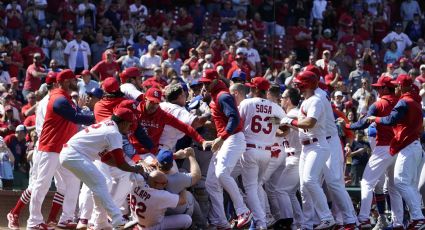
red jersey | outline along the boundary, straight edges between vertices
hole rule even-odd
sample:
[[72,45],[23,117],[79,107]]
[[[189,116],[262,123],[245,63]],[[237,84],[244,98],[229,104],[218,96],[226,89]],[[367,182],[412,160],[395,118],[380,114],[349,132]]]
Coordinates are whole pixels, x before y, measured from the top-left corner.
[[35,114],[27,117],[26,118],[23,123],[26,127],[36,126],[35,125],[36,116]]
[[353,58],[357,57],[356,56],[356,54],[357,44],[358,44],[362,42],[362,39],[357,35],[344,35],[339,41],[339,43],[344,43],[346,46],[346,53],[352,57]]
[[317,41],[315,46],[318,51],[318,55],[320,56],[322,55],[324,50],[329,50],[332,56],[335,52],[337,47],[336,48],[336,43],[330,39],[328,39],[324,38]]
[[40,72],[45,72],[45,69],[40,66],[37,66],[34,64],[29,65],[26,72],[26,76],[23,89],[26,90],[33,91],[33,92],[38,90],[40,88],[41,84],[41,78],[37,77],[34,77],[33,75],[35,71]]
[[78,132],[78,128],[77,123],[91,124],[93,121],[93,117],[85,115],[77,114],[77,108],[70,96],[65,90],[59,88],[51,91],[49,100],[46,111],[45,118],[39,140],[39,150],[45,152],[51,152],[60,153],[63,146],[70,138]]
[[146,133],[150,138],[154,145],[153,151],[149,151],[142,146],[134,135],[130,134],[129,140],[136,150],[137,153],[142,154],[152,152],[150,153],[157,154],[159,147],[159,140],[161,136],[164,129],[165,125],[168,125],[175,128],[184,133],[192,138],[197,142],[202,143],[205,141],[194,128],[184,123],[172,115],[166,112],[159,107],[153,114],[147,114],[145,111],[145,103],[141,102],[138,106],[137,110],[140,112],[138,118],[139,124],[144,128]]
[[[310,43],[311,39],[305,39],[299,40],[295,39],[294,43],[295,47],[300,48],[306,48],[310,47]],[[302,27],[297,27],[295,28],[294,29],[294,36],[297,36],[301,34],[302,33],[307,34],[311,34],[311,32],[308,28]]]
[[109,77],[114,77],[114,74],[118,71],[120,70],[119,65],[115,62],[113,62],[109,63],[103,60],[103,61],[98,62],[91,70],[92,70],[98,73],[99,77],[99,80],[102,81]]
[[[212,118],[216,127],[217,132],[217,136],[219,136],[225,139],[231,135],[242,131],[243,127],[243,122],[240,117],[239,112],[236,108],[230,108],[231,109],[236,110],[238,118],[238,124],[235,124],[235,129],[230,133],[226,130],[228,125],[230,121],[229,117],[224,113],[224,110],[229,110],[229,108],[224,108],[220,107],[220,101],[226,96],[225,94],[231,95],[229,91],[225,84],[220,80],[219,83],[213,88],[211,93],[212,101],[210,104]],[[236,103],[233,97],[234,105],[231,106],[236,107]]]
[[[192,26],[193,24],[193,20],[192,17],[188,16],[187,16],[184,18],[179,17],[176,22],[176,24],[180,26],[184,26],[190,23],[192,23]],[[178,32],[182,35],[185,35],[190,32],[192,32],[192,31],[193,26],[192,27],[192,28],[186,29],[182,31],[180,31]]]
[[35,53],[40,53],[43,60],[45,57],[45,55],[43,51],[40,47],[34,46],[27,46],[21,50],[21,54],[24,60],[24,67],[27,67],[33,63],[33,57]]
[[[19,74],[19,70],[20,68],[15,64],[9,64],[9,69],[8,71],[11,78],[15,77],[18,78]],[[11,53],[11,61],[13,62],[17,62],[23,64],[23,59],[20,53],[15,51]]]
[[96,123],[100,122],[107,118],[111,117],[114,108],[118,106],[123,100],[127,99],[123,97],[113,98],[104,97],[106,98],[103,98],[95,104],[94,109],[94,114]]

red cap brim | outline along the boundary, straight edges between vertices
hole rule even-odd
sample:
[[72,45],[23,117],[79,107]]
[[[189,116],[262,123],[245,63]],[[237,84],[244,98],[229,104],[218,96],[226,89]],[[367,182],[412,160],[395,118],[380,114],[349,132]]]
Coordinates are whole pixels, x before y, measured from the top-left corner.
[[209,83],[213,81],[213,80],[206,78],[200,78],[198,81],[198,82],[203,83]]
[[161,100],[155,97],[146,96],[146,99],[155,103],[160,103],[161,101]]

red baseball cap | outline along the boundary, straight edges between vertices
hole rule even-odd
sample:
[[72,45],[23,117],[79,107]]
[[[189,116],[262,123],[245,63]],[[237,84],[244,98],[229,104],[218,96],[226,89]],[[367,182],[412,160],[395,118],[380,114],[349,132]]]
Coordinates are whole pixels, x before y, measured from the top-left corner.
[[117,80],[113,77],[108,77],[103,81],[102,86],[103,90],[107,93],[116,93],[120,88],[119,89],[119,84]]
[[90,75],[91,74],[89,70],[84,70],[81,72],[81,76],[84,75]]
[[138,108],[137,107],[134,100],[127,99],[129,100],[125,100],[121,101],[119,105],[118,106],[118,107],[130,109],[130,110],[134,111]]
[[137,67],[131,67],[126,69],[121,73],[120,74],[120,79],[122,84],[126,83],[127,79],[139,77],[142,75],[140,71]]
[[57,73],[55,72],[49,72],[45,80],[46,84],[50,84],[58,82],[57,81]]
[[66,69],[62,71],[58,74],[57,75],[56,79],[58,82],[63,81],[67,79],[75,79],[76,77],[73,71],[69,69]]
[[204,83],[209,83],[213,81],[214,80],[219,78],[218,72],[216,70],[212,69],[207,69],[203,74],[203,75],[199,80],[199,82]]
[[268,90],[270,87],[270,82],[266,79],[262,77],[256,77],[251,79],[251,82],[245,83],[245,85],[251,88],[256,88],[260,90]]
[[134,119],[134,115],[133,111],[127,108],[119,107],[118,107],[114,110],[113,115],[125,121],[132,122]]
[[159,103],[161,102],[162,94],[161,90],[155,87],[152,87],[148,89],[145,95],[145,97],[146,99],[155,103]]
[[372,84],[371,85],[375,87],[384,87],[382,86],[390,87],[394,88],[396,86],[390,82],[392,82],[392,78],[388,76],[381,76],[376,83]]
[[401,74],[393,81],[390,82],[395,85],[407,86],[411,86],[413,84],[413,80],[409,75],[405,74]]

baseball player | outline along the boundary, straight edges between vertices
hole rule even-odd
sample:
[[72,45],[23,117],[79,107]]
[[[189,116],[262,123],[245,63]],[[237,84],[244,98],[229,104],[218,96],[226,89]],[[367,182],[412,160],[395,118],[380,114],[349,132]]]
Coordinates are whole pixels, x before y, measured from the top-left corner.
[[[299,134],[297,129],[290,129],[288,133],[283,138],[283,142],[284,150],[283,154],[287,155],[284,168],[277,180],[275,184],[276,196],[278,202],[279,212],[279,220],[276,224],[283,229],[290,229],[292,222],[297,226],[304,222],[301,207],[296,196],[296,193],[300,185],[299,168],[299,164],[301,152],[301,146],[299,138]],[[299,115],[299,111],[297,107],[300,101],[300,96],[299,91],[293,88],[290,88],[285,90],[281,97],[281,104],[285,111],[286,111],[289,118],[296,119]],[[266,184],[267,187],[272,185]]]
[[277,104],[266,99],[267,91],[270,86],[269,81],[262,77],[254,77],[246,86],[250,87],[252,98],[243,100],[239,106],[239,110],[240,116],[244,118],[243,131],[245,137],[247,150],[242,154],[241,163],[242,167],[241,171],[242,175],[242,180],[247,197],[247,203],[253,213],[254,222],[257,229],[267,229],[266,214],[264,209],[261,204],[258,191],[263,184],[263,175],[267,168],[271,157],[271,147],[274,143],[274,140],[278,126],[273,123],[274,118],[281,120],[285,115],[283,109]]
[[[144,101],[140,103],[137,107],[139,114],[138,121],[140,125],[144,128],[146,132],[153,142],[154,144],[153,150],[146,149],[146,147],[140,144],[135,136],[136,135],[131,134],[129,139],[138,154],[143,154],[140,156],[143,160],[149,157],[155,158],[151,153],[157,153],[159,148],[159,140],[164,130],[164,126],[168,125],[175,128],[189,136],[199,143],[205,148],[210,145],[210,142],[206,141],[190,126],[184,123],[172,115],[168,113],[161,109],[159,105],[162,98],[162,94],[160,89],[156,88],[150,88],[144,95]],[[139,157],[137,154],[135,157]]]
[[141,87],[142,83],[142,74],[139,69],[139,68],[135,67],[131,67],[126,69],[118,76],[120,76],[121,84],[120,89],[121,91],[127,98],[139,101],[143,101],[143,95]]
[[105,208],[112,220],[111,225],[116,228],[124,225],[121,212],[114,203],[111,196],[108,191],[107,185],[104,177],[93,163],[94,160],[100,160],[107,164],[128,172],[143,173],[143,167],[140,165],[131,166],[125,161],[122,146],[122,135],[127,135],[134,120],[134,114],[131,110],[124,108],[117,108],[114,112],[110,119],[101,122],[88,127],[74,135],[64,146],[60,155],[60,162],[62,166],[70,171],[89,187],[94,196],[95,204],[95,209],[99,210],[98,222],[95,223],[95,230],[109,227],[106,214],[102,209]]
[[[377,185],[379,181],[384,181],[383,175],[387,173],[388,183],[388,191],[391,198],[391,208],[393,224],[393,228],[402,227],[403,221],[403,206],[400,194],[395,188],[393,176],[395,159],[394,155],[389,153],[389,147],[391,140],[395,137],[391,127],[380,124],[376,124],[377,133],[376,134],[376,146],[373,148],[372,153],[365,168],[361,182],[361,205],[358,217],[362,228],[372,228],[369,218],[373,195],[373,190]],[[358,129],[362,130],[368,127],[369,124],[365,118],[372,116],[377,116],[381,117],[389,115],[392,109],[397,103],[397,98],[395,95],[395,87],[391,82],[391,78],[387,76],[383,76],[378,79],[377,83],[371,85],[378,90],[380,98],[369,107],[366,117],[351,125],[346,124],[347,128],[356,130]]]
[[[186,104],[186,93],[181,85],[182,84],[174,84],[168,85],[165,89],[165,96],[166,102],[160,102],[160,108],[166,112],[172,115],[184,123],[191,126],[196,129],[202,126],[207,121],[208,117],[206,116],[197,116],[192,114],[184,107]],[[161,149],[167,149],[174,152],[177,141],[183,137],[185,133],[166,124],[159,140],[159,145]]]
[[227,87],[223,82],[219,80],[219,74],[214,70],[206,70],[203,76],[199,81],[203,83],[205,90],[211,94],[212,100],[210,106],[213,120],[217,130],[218,136],[214,141],[212,146],[213,156],[210,163],[206,180],[206,189],[209,194],[212,205],[210,209],[209,218],[211,224],[219,228],[225,229],[230,227],[225,215],[223,200],[223,188],[228,192],[235,208],[238,218],[238,222],[237,227],[239,228],[247,224],[252,218],[251,212],[244,203],[235,180],[230,175],[243,152],[246,151],[246,143],[244,135],[242,132],[243,126],[234,98],[230,94]]
[[137,229],[142,230],[185,229],[189,228],[191,226],[192,220],[190,216],[186,214],[180,214],[164,216],[167,208],[174,208],[180,205],[184,205],[186,202],[185,190],[181,192],[177,195],[164,190],[168,183],[167,175],[159,171],[152,171],[149,175],[146,184],[142,176],[134,174],[132,177],[133,182],[130,197],[130,208],[134,219],[138,220]]
[[62,145],[68,141],[71,136],[77,132],[78,128],[77,124],[91,124],[94,120],[94,116],[84,115],[80,114],[69,96],[70,92],[77,89],[76,78],[74,74],[70,69],[61,71],[57,76],[58,88],[51,91],[46,111],[45,119],[39,140],[39,162],[36,179],[32,188],[32,193],[30,207],[30,215],[27,224],[27,229],[51,229],[44,223],[41,211],[41,205],[47,193],[54,174],[58,171],[59,176],[61,176],[65,182],[66,189],[64,198],[63,211],[58,225],[65,228],[69,224],[73,224],[72,221],[78,197],[79,185],[79,180],[67,170],[59,165],[59,153],[62,148]]
[[[37,174],[39,159],[39,155],[37,150],[38,146],[38,142],[37,141],[34,151],[32,159],[33,165],[31,168],[30,177],[30,182],[28,187],[22,194],[20,198],[13,209],[7,214],[8,224],[9,229],[19,229],[19,216],[22,209],[26,205],[27,205],[31,198],[31,193],[34,180],[35,181]],[[47,223],[50,223],[52,221],[56,222],[57,215],[62,207],[64,193],[65,191],[65,185],[61,178],[55,175],[55,185],[57,189],[54,196],[52,205],[48,219]],[[43,124],[47,106],[49,99],[49,95],[48,93],[43,99],[39,101],[36,111],[36,115],[35,130],[38,136],[40,136]],[[50,71],[46,78],[46,86],[49,93],[54,89],[57,87],[56,80],[56,73]]]
[[[322,121],[326,119],[325,105],[319,96],[315,95],[315,90],[318,84],[318,79],[314,73],[310,71],[303,71],[297,75],[293,81],[296,87],[298,88],[305,99],[301,105],[298,120],[287,117],[282,119],[281,124],[299,128],[299,136],[302,147],[299,166],[300,168],[300,176],[301,190],[303,201],[303,211],[306,219],[303,224],[304,228],[313,229],[312,219],[315,210],[320,219],[321,223],[314,228],[317,229],[326,229],[335,225],[335,221],[328,207],[327,200],[322,188],[320,179],[324,172],[326,167],[326,162],[330,156],[329,145],[326,139],[326,124]],[[314,203],[314,207],[310,206]]]
[[391,83],[396,84],[396,94],[400,96],[399,100],[389,115],[385,116],[370,116],[366,119],[370,122],[374,122],[378,125],[391,125],[394,133],[394,137],[391,141],[389,151],[391,155],[398,154],[395,161],[394,172],[394,184],[408,207],[411,220],[407,229],[425,229],[425,220],[421,210],[421,198],[418,189],[419,174],[421,170],[423,162],[423,151],[419,139],[422,130],[422,126],[413,121],[422,121],[421,98],[413,88],[413,80],[409,75],[401,74]]
[[326,163],[326,166],[324,172],[324,178],[326,182],[326,185],[334,202],[333,203],[337,209],[337,214],[342,214],[342,221],[345,228],[354,229],[356,226],[357,219],[351,199],[345,188],[344,173],[344,157],[343,148],[341,145],[341,141],[338,134],[338,130],[335,123],[335,116],[330,102],[325,91],[318,87],[317,87],[314,92],[321,100],[324,105],[325,120],[324,121],[326,129],[326,139],[330,146],[332,146],[332,151]]

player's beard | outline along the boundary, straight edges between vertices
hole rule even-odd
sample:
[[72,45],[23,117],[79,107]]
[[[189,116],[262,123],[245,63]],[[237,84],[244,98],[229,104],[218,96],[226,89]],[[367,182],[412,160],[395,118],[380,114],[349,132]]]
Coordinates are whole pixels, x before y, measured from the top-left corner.
[[78,87],[76,82],[75,81],[71,81],[73,82],[70,82],[69,86],[70,90],[74,91],[78,91]]

